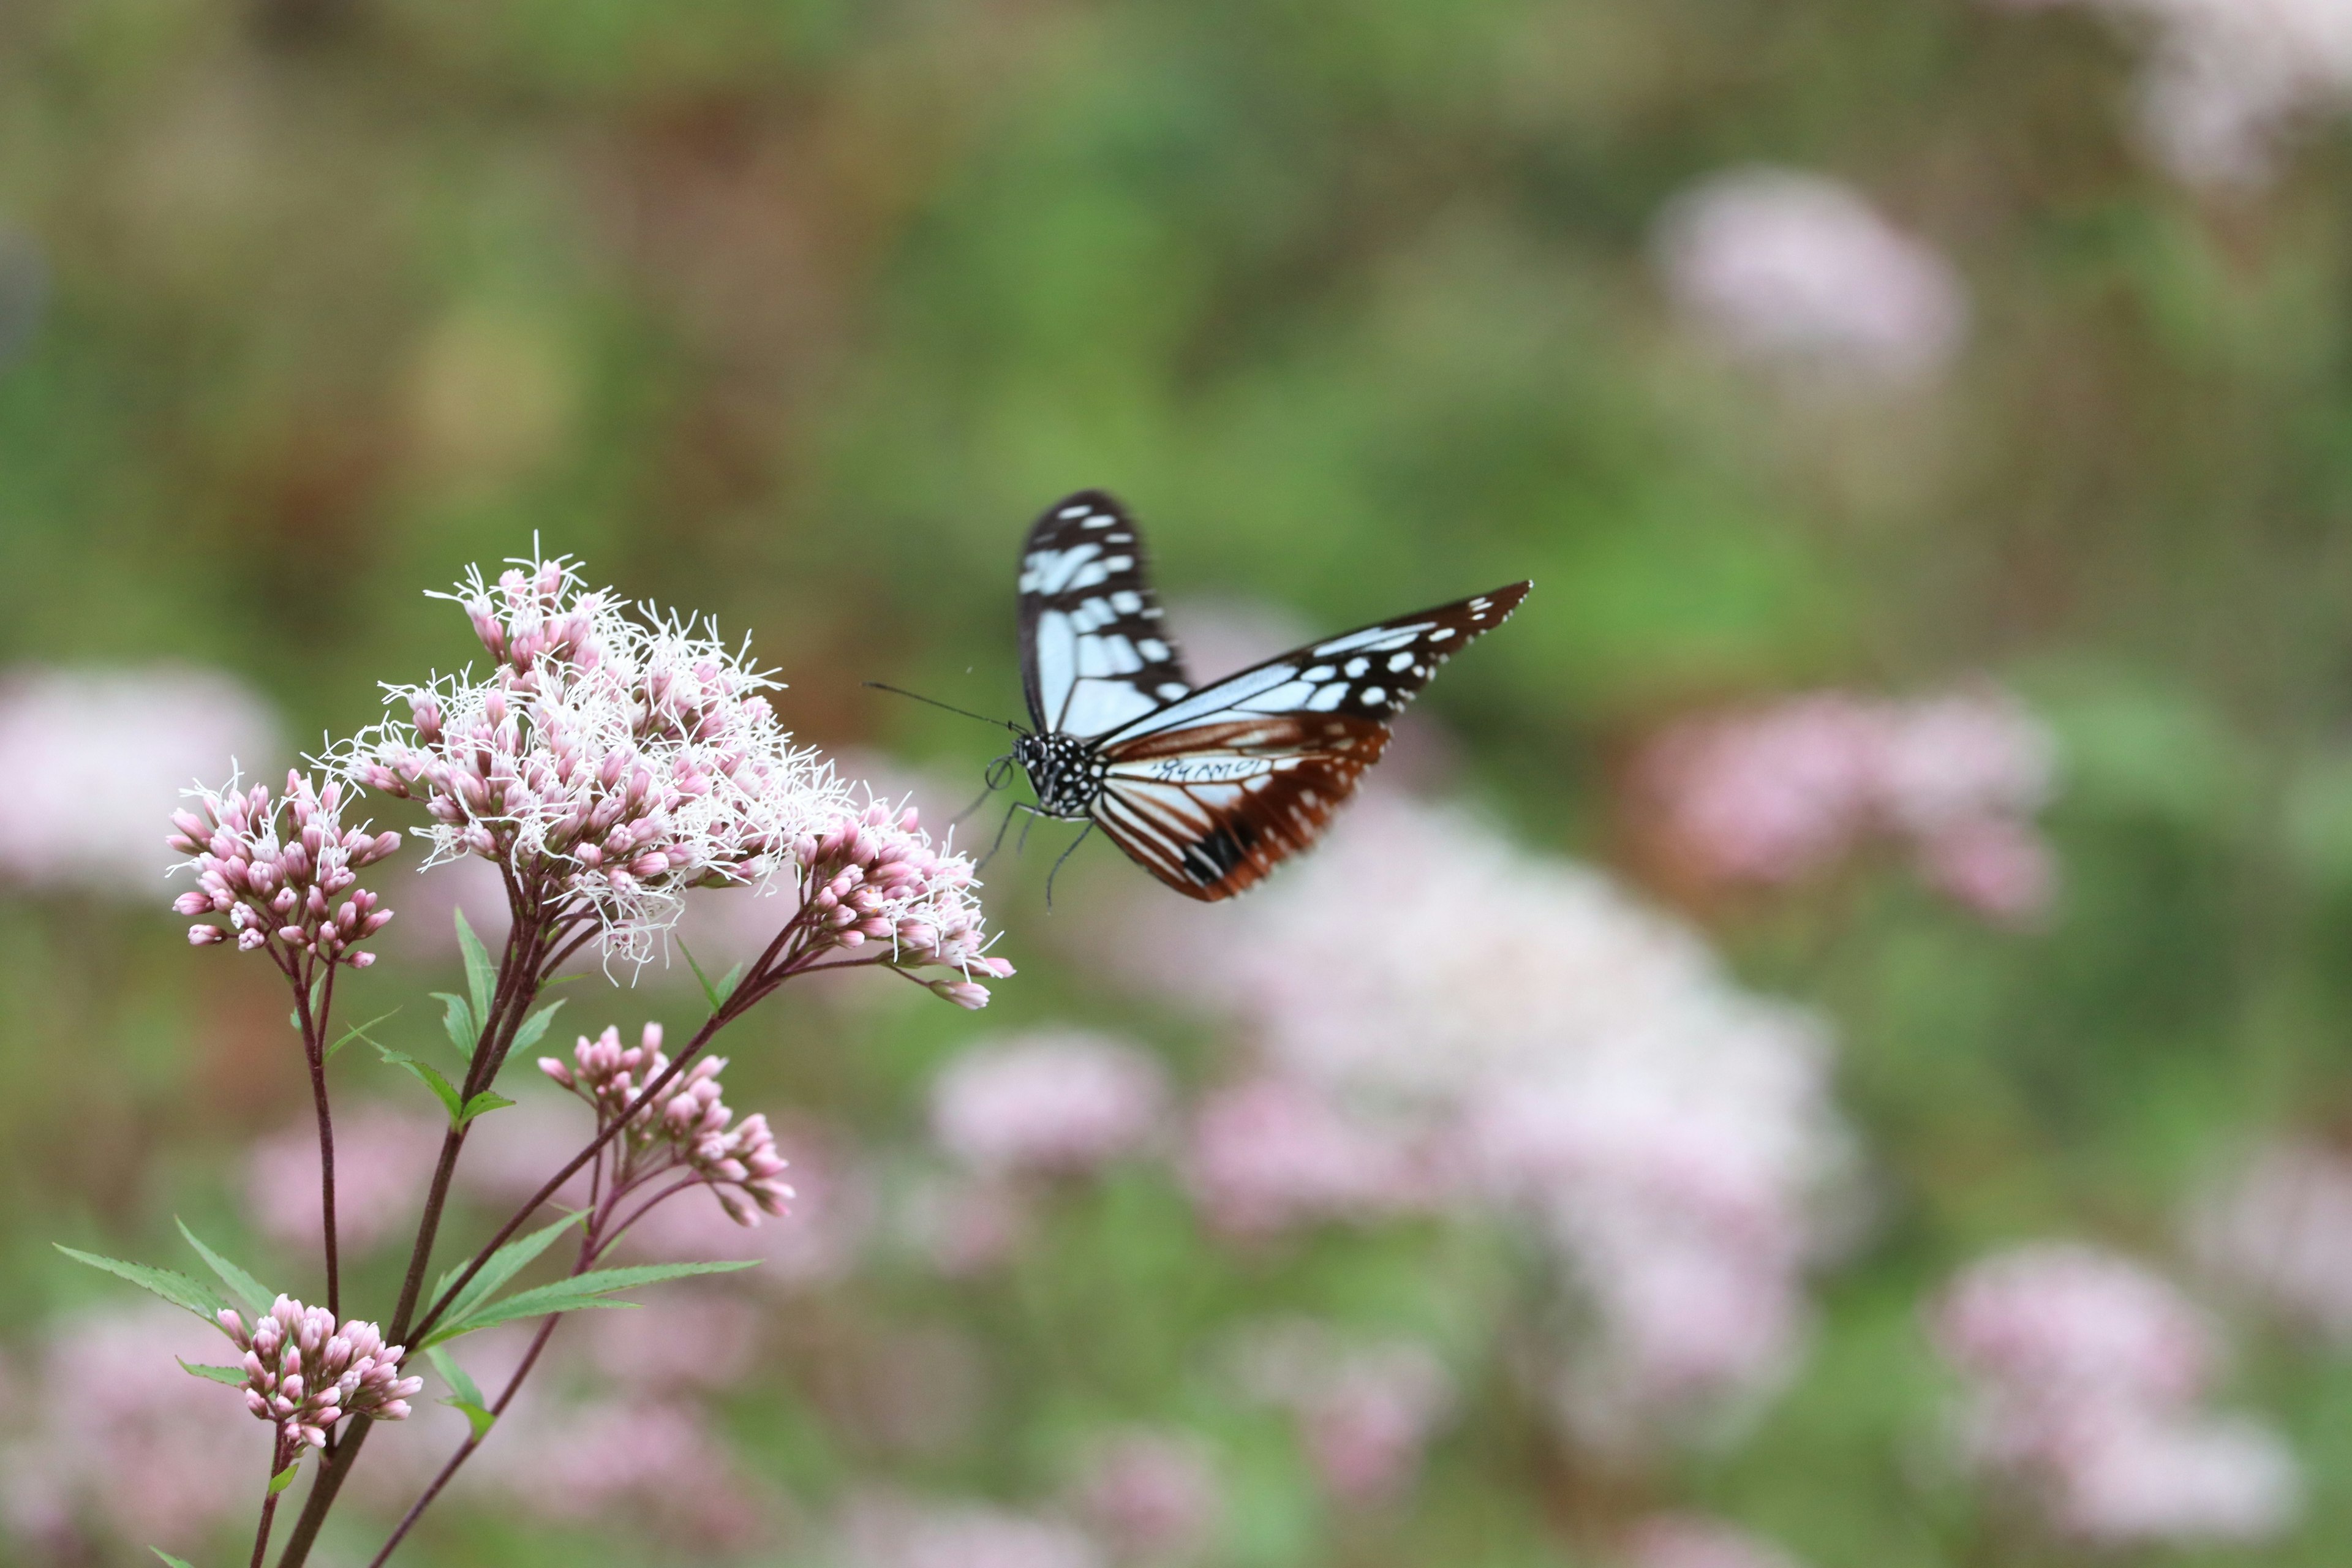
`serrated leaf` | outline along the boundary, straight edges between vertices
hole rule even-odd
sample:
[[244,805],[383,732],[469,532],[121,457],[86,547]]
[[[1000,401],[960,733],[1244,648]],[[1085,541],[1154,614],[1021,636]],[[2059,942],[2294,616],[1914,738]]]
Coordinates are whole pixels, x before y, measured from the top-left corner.
[[241,1367],[191,1363],[183,1359],[175,1357],[184,1371],[193,1375],[231,1386],[242,1386],[248,1382],[248,1373]]
[[107,1258],[56,1244],[60,1252],[89,1266],[121,1278],[212,1322],[227,1304],[224,1299],[200,1281],[173,1270]]
[[441,1402],[459,1411],[466,1415],[471,1428],[473,1440],[478,1444],[484,1439],[499,1419],[498,1414],[476,1401],[464,1399],[451,1399]]
[[395,1016],[401,1009],[395,1008],[362,1024],[351,1026],[323,1051],[322,1059],[330,1060],[354,1038],[368,1039],[370,1044],[378,1044],[365,1031]]
[[[585,1220],[588,1212],[583,1209],[509,1243],[496,1250],[446,1311],[444,1321],[463,1318],[540,1256],[569,1228]],[[436,1284],[432,1299],[437,1301],[464,1270],[462,1265],[446,1271]]]
[[461,1127],[479,1116],[492,1110],[511,1106],[517,1102],[507,1097],[490,1090],[483,1090],[466,1102],[455,1124]]
[[434,997],[445,1003],[444,1028],[446,1034],[462,1058],[470,1061],[480,1032],[474,1019],[470,1005],[465,997],[451,993],[431,993]]
[[428,1345],[508,1321],[576,1310],[635,1306],[631,1303],[603,1300],[615,1292],[677,1278],[730,1271],[755,1266],[752,1261],[713,1261],[631,1267],[595,1270],[529,1289],[487,1304],[459,1320],[454,1313],[429,1337]]
[[560,999],[529,1016],[516,1032],[509,1052],[527,1051],[535,1047],[547,1031],[556,1012],[563,1005],[563,1001]]
[[235,1299],[241,1301],[254,1313],[267,1312],[277,1296],[247,1271],[220,1255],[194,1235],[185,1223],[175,1215],[175,1222],[183,1236],[228,1289]]
[[290,1464],[272,1477],[268,1484],[268,1490],[271,1495],[278,1494],[291,1485],[299,1468],[299,1458],[296,1463]]
[[458,1091],[437,1069],[408,1054],[392,1049],[372,1041],[383,1062],[404,1068],[418,1079],[442,1101],[453,1125],[458,1125],[462,1108]]
[[192,1564],[185,1560],[151,1545],[150,1551],[171,1568],[194,1568]]
[[435,1345],[425,1352],[432,1366],[457,1397],[447,1403],[470,1402],[478,1405],[487,1405],[482,1391],[470,1376],[446,1351]]
[[486,1025],[490,1016],[492,1000],[495,994],[497,969],[460,908],[454,911],[456,930],[464,963],[474,1017],[478,1024]]

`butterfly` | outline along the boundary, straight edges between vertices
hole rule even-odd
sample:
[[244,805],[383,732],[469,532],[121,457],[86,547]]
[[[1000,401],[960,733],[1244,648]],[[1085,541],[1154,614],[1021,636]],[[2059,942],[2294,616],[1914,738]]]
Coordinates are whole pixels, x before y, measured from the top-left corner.
[[1036,798],[1035,815],[1097,826],[1133,859],[1175,890],[1203,901],[1222,900],[1255,884],[1284,860],[1311,846],[1387,744],[1391,723],[1449,656],[1502,623],[1528,594],[1528,581],[1321,639],[1197,689],[1191,682],[1148,579],[1141,535],[1130,515],[1108,494],[1087,489],[1054,504],[1033,525],[1023,551],[1019,584],[1020,654],[1032,731],[1021,731],[1010,760],[1024,771]]

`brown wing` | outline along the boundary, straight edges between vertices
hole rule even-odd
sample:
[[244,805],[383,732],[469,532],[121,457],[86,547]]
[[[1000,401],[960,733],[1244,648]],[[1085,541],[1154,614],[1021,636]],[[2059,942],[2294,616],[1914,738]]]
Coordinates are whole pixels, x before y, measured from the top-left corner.
[[[1310,847],[1385,745],[1388,731],[1375,721],[1317,714],[1247,727],[1222,724],[1154,738],[1153,754],[1112,760],[1093,817],[1124,851],[1173,889],[1206,902],[1224,899],[1258,882],[1281,861]],[[1180,735],[1193,738],[1185,750],[1171,744]]]
[[1254,885],[1283,860],[1310,846],[1387,744],[1390,722],[1422,689],[1446,658],[1508,617],[1530,586],[1521,584],[1327,638],[1183,697],[1107,737],[1099,752],[1107,771],[1093,816],[1124,850],[1167,884],[1198,900],[1219,900]]

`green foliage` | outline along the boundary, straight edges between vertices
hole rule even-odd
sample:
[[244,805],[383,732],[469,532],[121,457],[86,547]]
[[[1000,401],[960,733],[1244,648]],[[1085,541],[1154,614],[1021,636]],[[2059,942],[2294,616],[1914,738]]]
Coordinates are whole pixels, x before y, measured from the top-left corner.
[[56,1249],[77,1261],[134,1284],[169,1302],[211,1322],[228,1303],[205,1285],[173,1270],[94,1255],[58,1244]]
[[174,1222],[184,1237],[228,1289],[233,1298],[253,1313],[267,1312],[278,1294],[262,1284],[252,1275],[217,1253],[201,1239],[181,1220],[175,1216]]
[[236,1366],[191,1363],[184,1359],[175,1357],[182,1368],[192,1375],[230,1386],[244,1386],[248,1381],[248,1375],[243,1368]]
[[604,1299],[615,1292],[674,1279],[733,1271],[756,1266],[755,1261],[709,1261],[638,1266],[593,1270],[487,1302],[464,1312],[451,1310],[423,1342],[429,1348],[462,1335],[509,1321],[584,1309],[634,1306]]
[[[589,1212],[583,1210],[508,1242],[493,1252],[442,1315],[446,1321],[467,1316],[532,1262],[568,1230],[586,1221]],[[437,1303],[449,1290],[463,1272],[462,1264],[444,1273],[435,1286],[430,1299]]]

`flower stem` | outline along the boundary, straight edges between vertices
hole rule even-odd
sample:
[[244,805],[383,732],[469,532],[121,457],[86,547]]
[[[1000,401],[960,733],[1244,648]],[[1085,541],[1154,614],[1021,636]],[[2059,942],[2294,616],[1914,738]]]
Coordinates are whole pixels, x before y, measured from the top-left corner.
[[262,1568],[279,1497],[276,1482],[278,1477],[299,1453],[299,1447],[289,1454],[287,1441],[281,1431],[273,1444],[272,1463],[257,1522],[256,1538],[250,1561],[250,1568]]

